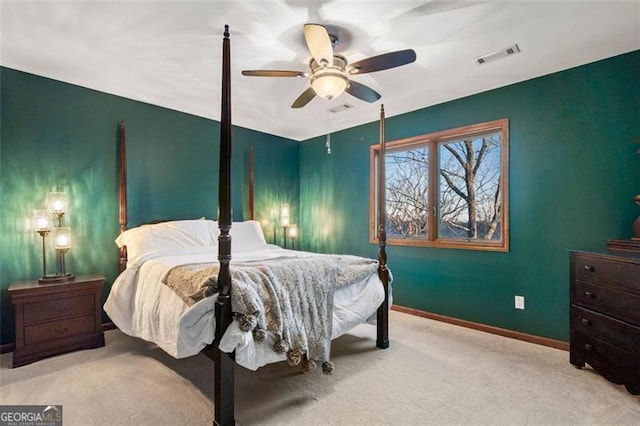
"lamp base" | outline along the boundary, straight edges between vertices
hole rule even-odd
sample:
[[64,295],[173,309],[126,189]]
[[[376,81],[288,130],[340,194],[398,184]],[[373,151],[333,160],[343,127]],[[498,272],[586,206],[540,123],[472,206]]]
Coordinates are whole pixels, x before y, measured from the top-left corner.
[[74,280],[75,278],[73,274],[66,273],[68,274],[54,275],[46,275],[40,278],[39,277],[38,283],[41,284],[50,284],[61,283]]

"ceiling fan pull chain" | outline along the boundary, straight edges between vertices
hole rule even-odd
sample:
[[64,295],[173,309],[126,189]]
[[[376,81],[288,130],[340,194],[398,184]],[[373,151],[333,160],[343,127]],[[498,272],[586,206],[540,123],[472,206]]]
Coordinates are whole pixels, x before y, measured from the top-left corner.
[[327,137],[326,141],[325,146],[327,150],[327,154],[331,155],[331,136],[329,122],[329,118],[327,118]]

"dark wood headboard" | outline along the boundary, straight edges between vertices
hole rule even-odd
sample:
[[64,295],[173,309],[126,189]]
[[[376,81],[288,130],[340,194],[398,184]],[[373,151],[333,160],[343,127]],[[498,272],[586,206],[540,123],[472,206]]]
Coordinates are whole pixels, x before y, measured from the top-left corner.
[[[127,206],[127,183],[126,150],[126,132],[125,121],[121,120],[119,124],[120,135],[119,156],[120,167],[119,174],[119,232],[121,233],[127,230],[128,221]],[[254,149],[250,146],[249,157],[249,180],[248,203],[248,214],[250,220],[254,220]],[[119,271],[122,272],[126,268],[127,260],[127,248],[124,246],[120,248],[119,259]],[[170,219],[164,219],[160,220],[154,220],[148,223],[157,223],[167,221]]]

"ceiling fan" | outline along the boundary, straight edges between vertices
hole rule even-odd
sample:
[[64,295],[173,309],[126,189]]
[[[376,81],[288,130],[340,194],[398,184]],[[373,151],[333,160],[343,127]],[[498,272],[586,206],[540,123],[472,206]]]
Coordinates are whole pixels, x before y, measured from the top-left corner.
[[326,99],[330,100],[340,95],[345,91],[355,97],[370,103],[379,100],[382,96],[371,88],[349,78],[355,75],[374,72],[397,67],[411,63],[416,60],[415,50],[409,49],[392,52],[371,57],[349,64],[345,57],[334,53],[333,46],[337,44],[339,38],[329,34],[325,26],[318,24],[304,24],[304,38],[312,57],[309,62],[310,72],[278,70],[244,70],[241,75],[261,77],[310,77],[310,86],[292,103],[291,108],[300,108],[305,106],[317,95]]

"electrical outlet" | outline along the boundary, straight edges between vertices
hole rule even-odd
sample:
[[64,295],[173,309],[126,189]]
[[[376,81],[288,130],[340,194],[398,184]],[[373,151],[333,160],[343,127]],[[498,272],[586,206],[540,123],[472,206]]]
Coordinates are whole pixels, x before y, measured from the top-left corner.
[[524,296],[517,296],[516,294],[515,299],[515,309],[520,309],[524,310],[525,308],[525,300]]

